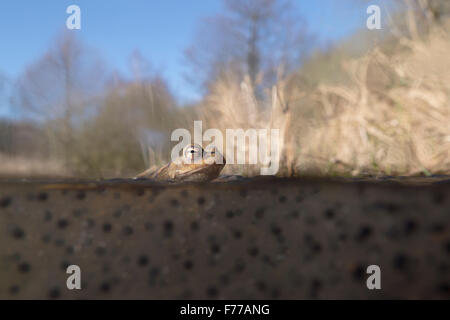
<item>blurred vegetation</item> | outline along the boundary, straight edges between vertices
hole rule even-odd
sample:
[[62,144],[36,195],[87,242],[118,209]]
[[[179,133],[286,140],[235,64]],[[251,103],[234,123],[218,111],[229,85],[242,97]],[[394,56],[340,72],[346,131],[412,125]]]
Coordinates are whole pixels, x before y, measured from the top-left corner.
[[[226,12],[199,23],[199,32],[185,53],[191,72],[187,75],[190,82],[203,88],[204,97],[199,103],[180,106],[165,80],[138,51],[130,56],[131,79],[105,66],[99,53],[83,44],[71,33],[62,33],[45,54],[27,67],[15,82],[11,103],[18,115],[15,120],[0,120],[0,175],[43,175],[103,178],[132,176],[148,167],[158,166],[169,160],[171,147],[170,134],[176,128],[192,128],[194,119],[204,120],[204,128],[276,128],[280,129],[280,175],[346,175],[425,174],[450,172],[450,59],[448,53],[450,49],[450,2],[435,0],[398,1],[399,6],[389,10],[389,20],[380,32],[372,32],[364,29],[335,45],[319,49],[301,18],[293,15],[288,0],[224,0]],[[252,175],[258,174],[259,169],[256,165],[226,166],[225,172]]]

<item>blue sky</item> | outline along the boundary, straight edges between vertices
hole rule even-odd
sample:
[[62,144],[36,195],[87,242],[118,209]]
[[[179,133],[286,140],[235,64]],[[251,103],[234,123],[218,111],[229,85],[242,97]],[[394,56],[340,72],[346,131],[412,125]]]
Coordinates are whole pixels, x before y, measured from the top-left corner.
[[[128,70],[130,54],[136,49],[158,70],[162,72],[180,101],[188,101],[199,95],[186,81],[183,75],[185,71],[183,56],[183,51],[193,39],[199,20],[203,17],[220,13],[223,7],[221,0],[72,0],[41,0],[37,1],[21,0],[3,0],[0,9],[0,74],[5,75],[11,82],[31,63],[41,56],[48,48],[52,41],[64,29],[67,17],[66,8],[72,4],[80,5],[82,17],[82,29],[70,32],[77,32],[83,42],[97,49],[106,60],[108,65],[123,72]],[[365,26],[367,4],[357,0],[293,0],[294,5],[306,19],[309,29],[323,42],[335,41]],[[1,99],[0,104],[0,116],[11,113],[6,99]],[[372,3],[384,2],[380,0]]]

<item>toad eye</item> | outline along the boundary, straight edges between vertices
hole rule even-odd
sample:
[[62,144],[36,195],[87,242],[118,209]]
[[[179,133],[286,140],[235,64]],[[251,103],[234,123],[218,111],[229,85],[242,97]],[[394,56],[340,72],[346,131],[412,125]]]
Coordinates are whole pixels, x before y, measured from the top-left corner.
[[197,154],[200,153],[200,150],[198,150],[194,148],[191,148],[187,150],[187,153],[193,154]]
[[202,157],[203,152],[201,147],[196,145],[190,145],[185,149],[184,154],[184,156],[189,159],[193,159]]

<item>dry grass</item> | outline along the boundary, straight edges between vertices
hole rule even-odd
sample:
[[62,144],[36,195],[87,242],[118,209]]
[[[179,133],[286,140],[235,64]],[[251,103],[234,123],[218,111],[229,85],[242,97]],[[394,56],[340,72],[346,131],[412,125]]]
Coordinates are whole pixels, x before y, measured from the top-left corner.
[[[220,128],[224,133],[226,128],[280,128],[281,166],[280,175],[314,174],[325,175],[354,175],[369,174],[374,175],[397,174],[412,175],[450,172],[450,76],[450,38],[444,27],[431,31],[425,40],[413,41],[404,38],[400,39],[401,49],[389,56],[378,47],[361,57],[342,61],[342,67],[349,82],[331,85],[324,82],[310,91],[296,82],[294,78],[281,82],[269,92],[266,100],[257,100],[249,88],[248,82],[239,83],[229,74],[225,74],[214,86],[199,110],[208,127]],[[236,166],[228,166],[228,172],[249,175],[259,174],[259,166]]]
[[[276,161],[284,161],[281,158],[286,145],[286,138],[290,121],[290,116],[289,107],[283,99],[283,93],[280,85],[273,87],[270,93],[271,99],[265,100],[257,99],[251,88],[249,78],[240,83],[234,79],[232,74],[224,74],[220,80],[216,82],[211,91],[199,109],[199,116],[207,127],[202,130],[204,131],[208,128],[218,128],[222,133],[225,140],[226,134],[226,129],[267,129],[269,133],[271,129],[279,129],[279,138],[276,145],[279,149],[280,158]],[[229,165],[225,167],[224,173],[229,174],[254,175],[258,175],[260,171],[260,165]],[[248,160],[248,142],[243,150],[239,150],[239,152],[245,152]],[[226,141],[224,141],[223,149],[226,156]],[[268,146],[270,149],[271,143],[268,135]]]
[[450,39],[448,34],[441,33],[441,29],[433,32],[427,40],[418,42],[406,42],[407,50],[389,57],[376,48],[364,57],[344,62],[344,69],[353,81],[353,85],[339,86],[320,85],[312,94],[319,112],[318,116],[310,120],[308,133],[297,140],[299,151],[296,157],[295,167],[302,171],[312,171],[324,174],[336,173],[369,174],[423,174],[450,172],[450,81],[448,71],[450,67]]

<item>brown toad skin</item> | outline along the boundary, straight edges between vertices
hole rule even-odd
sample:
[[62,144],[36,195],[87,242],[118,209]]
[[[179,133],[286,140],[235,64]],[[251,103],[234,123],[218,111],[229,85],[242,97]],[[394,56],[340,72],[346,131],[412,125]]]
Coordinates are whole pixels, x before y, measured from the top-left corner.
[[216,179],[219,175],[226,163],[225,158],[216,150],[215,154],[205,153],[203,158],[197,162],[189,163],[184,163],[184,158],[180,157],[175,160],[170,162],[156,171],[147,170],[135,177],[139,179],[151,179],[159,181],[180,182],[204,182]]

